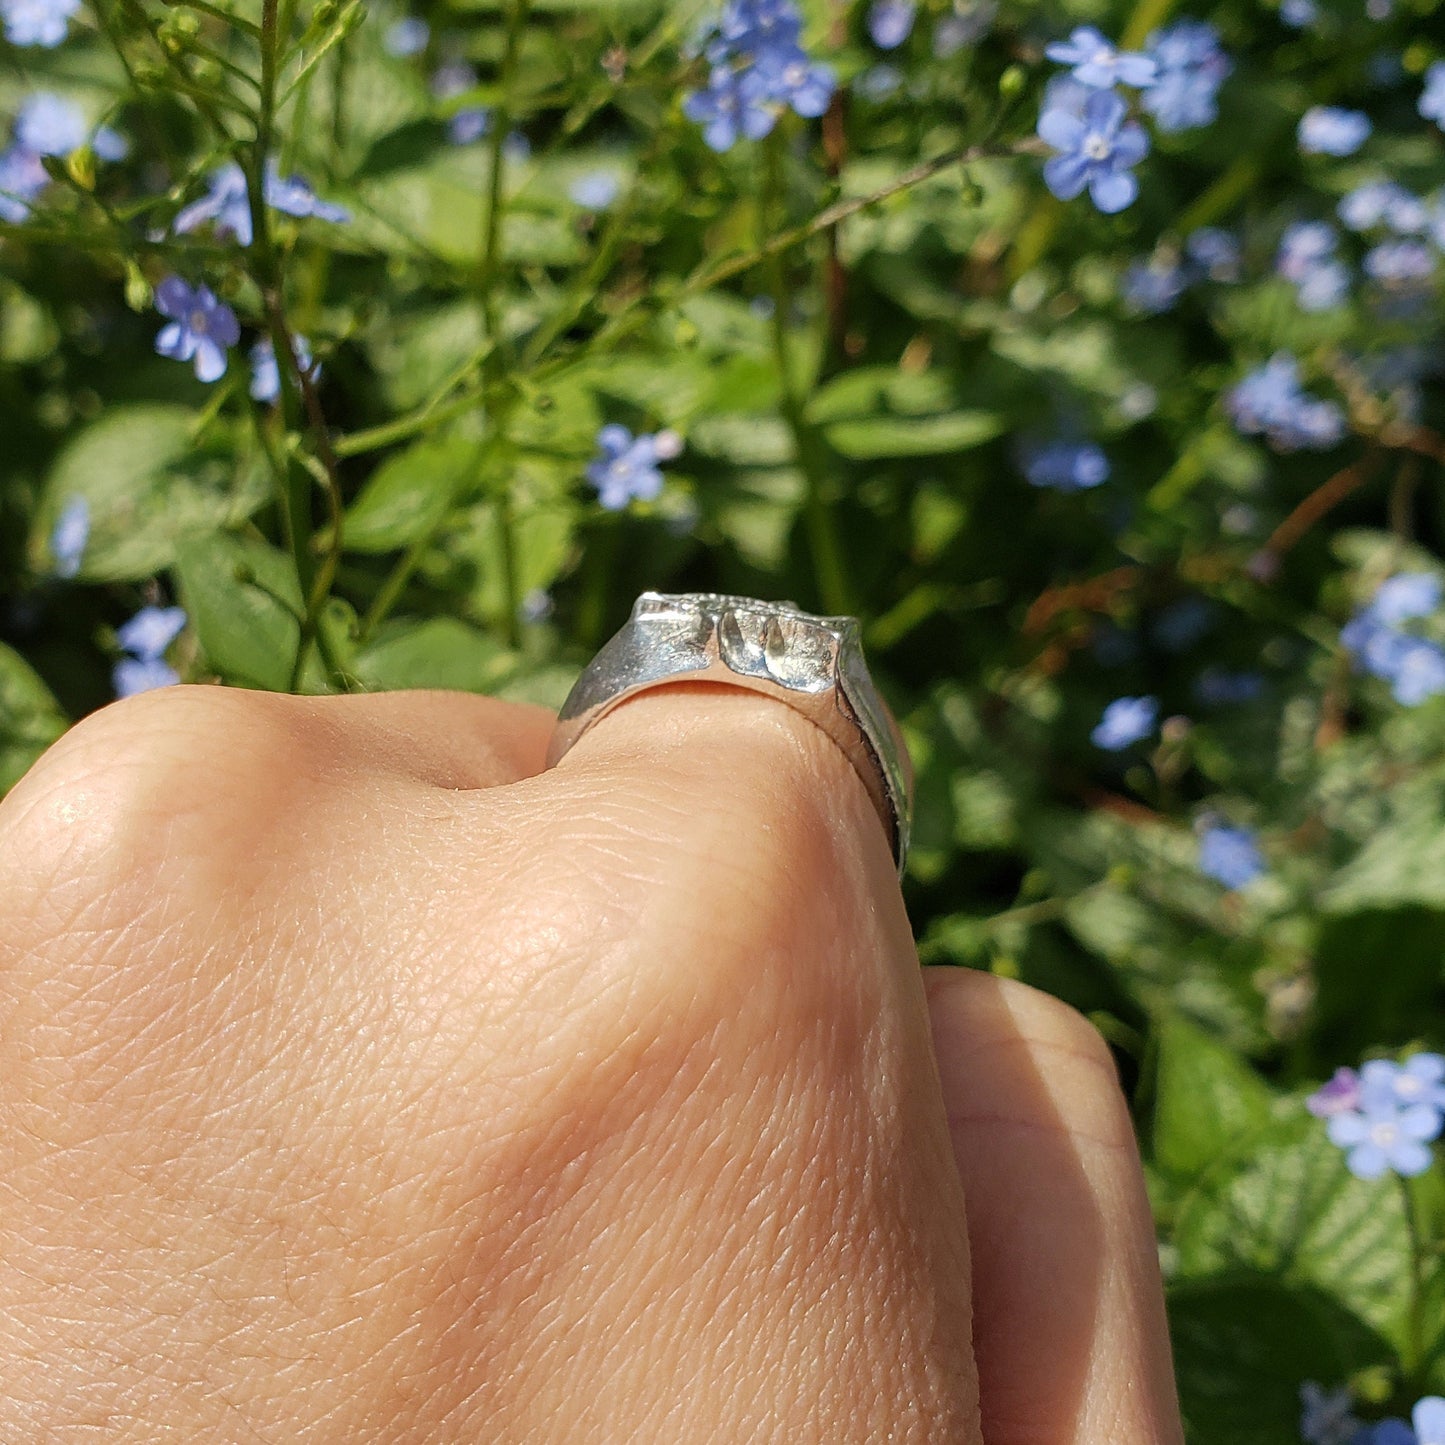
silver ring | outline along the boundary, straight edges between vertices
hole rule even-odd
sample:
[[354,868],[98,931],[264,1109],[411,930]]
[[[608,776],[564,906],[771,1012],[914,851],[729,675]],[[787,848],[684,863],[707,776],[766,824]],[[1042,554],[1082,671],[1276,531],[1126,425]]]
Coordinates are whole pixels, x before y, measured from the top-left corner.
[[679,681],[706,681],[738,686],[780,699],[816,724],[838,744],[865,785],[887,831],[900,875],[905,864],[911,818],[911,775],[905,745],[879,695],[863,658],[859,621],[850,617],[813,617],[790,603],[712,594],[670,595],[646,591],[636,600],[629,620],[585,668],[561,709],[546,763],[552,767],[590,727],[623,701],[647,689]]

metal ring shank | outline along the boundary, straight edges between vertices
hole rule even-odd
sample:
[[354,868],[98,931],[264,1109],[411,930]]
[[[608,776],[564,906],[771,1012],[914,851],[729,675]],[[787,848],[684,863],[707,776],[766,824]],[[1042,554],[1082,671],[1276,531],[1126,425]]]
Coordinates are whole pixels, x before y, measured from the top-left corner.
[[639,599],[630,622],[604,646],[581,676],[561,711],[546,761],[552,767],[585,732],[615,707],[648,689],[680,682],[708,682],[740,687],[779,700],[816,724],[839,746],[865,786],[884,825],[900,872],[906,855],[909,811],[909,779],[901,742],[868,675],[854,619],[810,617],[787,604],[761,603],[753,599],[645,594]]

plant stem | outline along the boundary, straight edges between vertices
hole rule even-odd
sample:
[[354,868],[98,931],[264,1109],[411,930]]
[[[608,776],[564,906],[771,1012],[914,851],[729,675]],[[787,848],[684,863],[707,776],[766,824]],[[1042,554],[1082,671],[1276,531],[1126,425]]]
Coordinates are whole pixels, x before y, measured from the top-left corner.
[[[852,612],[841,545],[827,495],[828,467],[792,376],[787,317],[790,300],[781,252],[771,256],[768,273],[772,303],[771,332],[781,391],[781,410],[793,438],[797,463],[805,477],[804,519],[813,560],[815,585],[825,611],[837,616]],[[759,206],[760,230],[767,230],[773,218],[781,214],[785,205],[783,180],[781,140],[777,132],[766,141],[763,194]]]
[[[501,229],[507,140],[511,127],[518,64],[531,0],[512,0],[507,17],[499,82],[499,101],[493,116],[490,143],[490,173],[484,217],[478,282],[488,350],[482,374],[489,393],[495,395],[507,348],[500,321],[496,287],[501,267]],[[510,647],[520,646],[520,604],[511,477],[502,477],[497,490],[497,517],[502,549],[504,606],[503,631]],[[504,427],[511,410],[511,401],[504,401],[493,407],[487,419],[496,432],[489,440],[489,450],[504,440]]]
[[1415,1194],[1408,1179],[1401,1176],[1398,1180],[1402,1194],[1404,1214],[1409,1237],[1411,1261],[1410,1287],[1405,1358],[1401,1361],[1407,1378],[1417,1378],[1424,1364],[1425,1346],[1424,1292],[1425,1286],[1425,1260],[1426,1246],[1418,1217]]

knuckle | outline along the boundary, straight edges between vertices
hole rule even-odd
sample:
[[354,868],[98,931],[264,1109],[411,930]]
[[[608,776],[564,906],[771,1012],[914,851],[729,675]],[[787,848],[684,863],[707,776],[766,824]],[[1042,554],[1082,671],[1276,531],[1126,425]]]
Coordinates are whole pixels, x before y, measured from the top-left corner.
[[210,818],[255,790],[261,768],[285,770],[277,755],[296,748],[298,721],[282,706],[288,699],[205,686],[177,686],[148,692],[110,704],[77,723],[39,759],[0,805],[0,873],[39,884],[84,875],[100,887],[115,872],[134,870],[139,855],[152,853],[162,838],[183,845],[188,821]]

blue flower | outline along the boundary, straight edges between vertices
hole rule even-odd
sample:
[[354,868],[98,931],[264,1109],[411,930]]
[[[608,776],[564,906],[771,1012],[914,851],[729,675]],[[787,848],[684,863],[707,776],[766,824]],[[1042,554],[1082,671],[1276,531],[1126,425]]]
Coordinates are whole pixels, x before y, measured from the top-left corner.
[[1386,1058],[1367,1061],[1359,1072],[1361,1098],[1391,1101],[1402,1108],[1422,1103],[1445,1113],[1445,1058],[1436,1053],[1422,1052],[1411,1056],[1402,1065]]
[[1118,84],[1139,88],[1151,85],[1156,77],[1156,62],[1147,55],[1131,52],[1121,52],[1093,26],[1079,26],[1074,29],[1068,40],[1049,44],[1045,49],[1046,57],[1058,63],[1068,65],[1074,78],[1082,84],[1094,89],[1107,90]]
[[1255,835],[1251,830],[1214,824],[1200,834],[1199,866],[1202,873],[1230,890],[1242,888],[1266,871],[1266,866]]
[[575,204],[593,211],[605,210],[615,202],[621,190],[621,181],[614,173],[604,170],[590,171],[574,180],[569,189],[569,197]]
[[867,22],[869,34],[875,45],[881,49],[888,50],[896,49],[904,43],[912,32],[916,15],[916,7],[912,0],[875,0],[868,11]]
[[933,52],[939,59],[948,59],[966,46],[974,43],[986,33],[992,25],[998,10],[997,0],[954,0],[953,12],[942,17],[935,27],[933,35]]
[[1045,443],[1026,444],[1021,450],[1020,465],[1030,485],[1068,492],[1090,489],[1101,485],[1110,475],[1109,461],[1101,449],[1095,443],[1058,440]]
[[1445,131],[1445,61],[1436,61],[1430,65],[1425,74],[1425,86],[1418,102],[1418,112],[1424,118],[1434,120],[1441,129]]
[[66,37],[70,20],[80,8],[80,0],[0,0],[0,15],[3,19],[6,38],[11,44],[20,47],[36,46],[52,49],[62,43]]
[[1396,1417],[1390,1417],[1382,1420],[1367,1428],[1363,1434],[1348,1443],[1348,1445],[1418,1445],[1417,1438],[1409,1423]]
[[554,598],[543,588],[537,587],[529,590],[520,601],[518,612],[521,620],[535,624],[545,621],[552,615],[555,609]]
[[[174,219],[173,228],[178,234],[190,233],[209,221],[217,238],[230,233],[242,246],[250,246],[253,236],[247,179],[240,165],[228,161],[210,174],[206,195],[181,210]],[[274,209],[296,217],[310,217],[338,223],[349,221],[351,215],[342,207],[320,200],[310,186],[299,176],[280,177],[275,161],[267,159],[263,188],[265,202]]]
[[227,162],[210,173],[206,195],[182,209],[175,217],[172,229],[179,234],[191,233],[208,221],[212,222],[215,235],[219,237],[229,233],[243,246],[251,245],[252,225],[245,174],[239,164]]
[[667,431],[636,436],[625,426],[610,424],[602,427],[596,438],[599,454],[586,470],[586,479],[597,488],[600,505],[607,510],[623,510],[632,501],[652,501],[660,494],[664,482],[659,463],[675,457],[680,449],[680,442],[675,434]]
[[729,66],[714,66],[707,89],[691,93],[683,100],[683,111],[688,118],[703,128],[703,138],[709,148],[720,153],[729,150],[739,138],[760,139],[769,134],[776,124],[777,116],[766,81],[754,68],[739,73]]
[[1091,741],[1102,750],[1117,752],[1151,736],[1157,727],[1158,701],[1154,696],[1126,697],[1116,699],[1107,705],[1099,722],[1091,732]]
[[1142,107],[1153,116],[1161,132],[1172,133],[1204,126],[1217,119],[1217,92],[1233,68],[1219,44],[1218,32],[1207,22],[1184,19],[1150,36],[1146,47],[1157,68],[1156,81],[1142,94]]
[[1303,448],[1326,449],[1338,443],[1344,435],[1345,419],[1341,409],[1333,403],[1307,395],[1301,388],[1298,361],[1282,351],[1260,368],[1244,377],[1229,393],[1225,403],[1237,428],[1246,434],[1263,434],[1280,451],[1291,451]]
[[490,132],[492,121],[491,111],[485,107],[467,106],[455,112],[447,122],[448,139],[453,146],[463,147],[476,143]]
[[162,608],[148,605],[117,630],[117,640],[122,649],[132,655],[117,663],[113,672],[113,686],[118,697],[125,697],[154,688],[179,683],[179,674],[163,660],[163,654],[187,623],[187,614],[179,607]]
[[1341,631],[1341,643],[1360,669],[1390,682],[1394,700],[1405,706],[1416,706],[1445,690],[1445,650],[1432,641],[1401,631],[1401,624],[1435,611],[1440,601],[1440,584],[1424,574],[1401,574],[1383,583],[1370,604],[1355,614]]
[[1185,251],[1190,260],[1205,272],[1210,279],[1222,282],[1238,281],[1240,271],[1241,249],[1237,238],[1227,230],[1215,227],[1204,227],[1191,233],[1185,240]]
[[160,687],[178,684],[180,680],[179,673],[162,659],[143,660],[126,658],[116,663],[112,673],[114,691],[118,698],[123,698]]
[[31,204],[48,183],[50,179],[39,157],[34,153],[17,146],[0,155],[0,220],[16,224],[25,220],[30,214]]
[[1346,1067],[1337,1068],[1331,1079],[1307,1097],[1305,1101],[1306,1108],[1316,1117],[1325,1119],[1340,1113],[1358,1111],[1361,1102],[1360,1079],[1356,1071]]
[[155,348],[160,355],[182,361],[194,361],[197,378],[206,383],[217,381],[227,370],[227,350],[239,340],[239,326],[234,312],[203,285],[193,288],[178,276],[171,275],[160,282],[155,291],[156,308],[171,321],[156,337]]
[[1422,280],[1431,276],[1435,266],[1435,257],[1427,246],[1417,241],[1398,239],[1384,242],[1372,248],[1366,255],[1363,268],[1372,279],[1387,285]]
[[1347,266],[1336,258],[1338,235],[1325,221],[1293,222],[1283,234],[1276,260],[1277,273],[1296,285],[1299,304],[1306,311],[1323,311],[1338,305],[1348,293],[1351,276]]
[[1188,279],[1187,271],[1176,260],[1162,252],[1151,257],[1135,259],[1127,268],[1121,281],[1121,292],[1127,304],[1134,310],[1150,315],[1161,314],[1171,309],[1185,290]]
[[1337,213],[1343,224],[1353,231],[1364,232],[1382,225],[1395,232],[1411,234],[1424,231],[1428,224],[1428,213],[1423,203],[1407,189],[1393,180],[1377,179],[1361,184],[1346,194],[1338,204]]
[[830,68],[812,62],[800,46],[802,19],[793,0],[729,0],[715,26],[708,33],[702,48],[711,66],[707,89],[686,94],[682,106],[687,117],[703,127],[705,143],[718,153],[730,149],[740,138],[759,139],[771,132],[784,106],[803,117],[818,117],[826,111],[837,83]]
[[1371,610],[1376,619],[1389,626],[1397,626],[1405,622],[1428,616],[1440,609],[1442,597],[1442,584],[1438,577],[1430,573],[1400,573],[1392,576],[1380,584],[1370,604]]
[[433,72],[430,82],[432,95],[439,100],[453,99],[477,87],[479,78],[475,69],[464,61],[454,59],[443,63]]
[[297,218],[313,218],[337,224],[348,223],[352,217],[345,207],[321,200],[307,182],[297,174],[282,178],[273,160],[268,160],[265,168],[264,199],[273,209]]
[[1131,171],[1148,153],[1148,140],[1141,126],[1127,119],[1127,108],[1121,97],[1113,91],[1099,90],[1090,95],[1080,117],[1061,109],[1044,110],[1036,128],[1042,140],[1061,153],[1044,162],[1044,180],[1051,193],[1063,200],[1074,199],[1087,188],[1095,207],[1109,215],[1128,207],[1138,195],[1138,183]]
[[[252,375],[248,391],[252,398],[261,403],[273,403],[279,398],[281,389],[279,367],[273,343],[269,337],[263,337],[250,350],[250,359]],[[314,363],[307,339],[297,333],[291,339],[300,368],[313,380],[320,376],[320,366]]]
[[1372,128],[1371,122],[1363,112],[1328,106],[1314,106],[1304,114],[1298,125],[1298,140],[1301,151],[1307,154],[1325,154],[1338,157],[1348,156],[1357,152],[1371,134]]
[[1314,23],[1319,13],[1316,0],[1282,0],[1279,9],[1280,18],[1283,23],[1295,29],[1303,29]]
[[1445,1445],[1445,1398],[1438,1396],[1427,1396],[1417,1402],[1412,1412],[1412,1422],[1418,1445]]
[[1358,1179],[1375,1180],[1392,1170],[1403,1177],[1415,1177],[1429,1168],[1432,1156],[1427,1144],[1441,1133],[1442,1114],[1424,1103],[1401,1107],[1392,1099],[1362,1096],[1360,1109],[1333,1114],[1326,1123],[1326,1132],[1332,1143],[1347,1151],[1346,1166]]
[[179,607],[146,606],[119,628],[116,635],[120,647],[140,661],[152,661],[161,657],[186,626],[187,613]]
[[871,66],[859,76],[855,83],[856,92],[864,99],[875,104],[881,103],[898,92],[904,81],[903,73],[896,66],[886,63],[880,63]]
[[55,523],[50,536],[50,549],[55,565],[55,575],[66,579],[75,577],[80,569],[90,530],[90,511],[85,497],[77,495],[70,498]]
[[1301,1441],[1306,1445],[1347,1445],[1361,1428],[1361,1422],[1350,1413],[1352,1398],[1348,1387],[1326,1392],[1317,1382],[1307,1381],[1300,1386],[1301,1413],[1298,1427]]
[[26,97],[19,106],[14,127],[15,142],[18,146],[38,156],[67,156],[85,144],[88,130],[83,111],[75,103],[52,92],[41,91]]
[[389,54],[397,58],[408,58],[424,52],[430,38],[430,28],[425,20],[415,16],[407,16],[393,22],[384,33],[383,44]]

